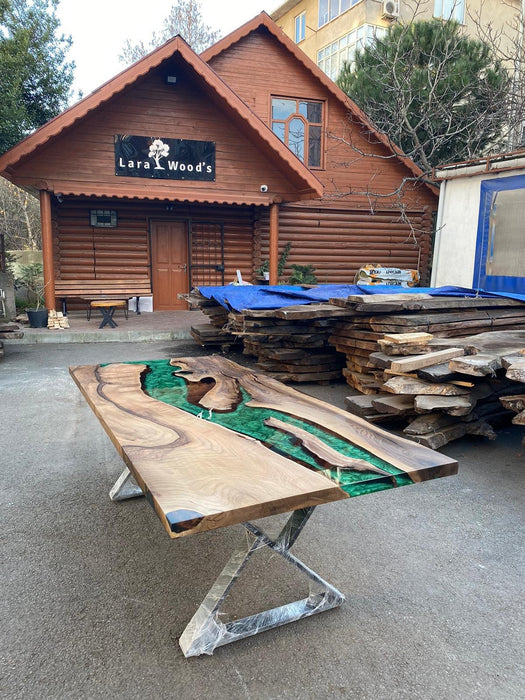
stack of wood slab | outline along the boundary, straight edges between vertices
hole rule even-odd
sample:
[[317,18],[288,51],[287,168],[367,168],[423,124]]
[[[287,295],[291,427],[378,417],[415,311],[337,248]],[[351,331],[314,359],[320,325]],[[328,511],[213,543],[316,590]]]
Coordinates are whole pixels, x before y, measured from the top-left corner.
[[20,339],[25,335],[18,324],[0,320],[0,360],[4,360],[5,353],[3,339]]
[[505,368],[517,363],[525,346],[525,331],[484,332],[473,336],[438,339],[427,333],[384,334],[377,342],[381,350],[370,354],[368,361],[380,390],[365,396],[347,397],[346,402],[349,411],[363,416],[370,422],[395,422],[403,424],[406,436],[435,449],[466,434],[478,434],[491,438],[496,437],[492,426],[510,415],[509,407],[500,401],[503,396],[508,400],[521,392],[523,387],[512,374],[505,376]]
[[209,318],[209,323],[195,324],[191,326],[190,332],[195,342],[203,347],[214,349],[220,348],[223,351],[227,351],[236,341],[236,337],[225,329],[228,319],[228,310],[213,299],[205,298],[197,289],[193,289],[190,294],[178,296],[184,299],[190,306],[190,308],[198,308]]
[[[381,295],[359,295],[330,299],[331,303],[349,312],[349,318],[338,323],[330,339],[335,348],[346,355],[346,367],[343,372],[349,385],[362,393],[371,394],[381,391],[381,383],[376,376],[376,367],[368,362],[370,354],[379,350],[378,340],[385,334],[425,333],[442,338],[453,338],[497,330],[525,329],[525,303],[515,300],[503,298],[480,298],[434,297],[427,293],[409,293]],[[398,354],[411,352],[411,347],[399,347]],[[424,347],[414,351],[420,354],[428,350]]]
[[346,311],[328,303],[284,307],[270,310],[247,310],[240,313],[230,313],[228,328],[233,334],[242,339],[244,347],[244,354],[255,356],[257,360],[257,366],[273,377],[284,382],[326,382],[340,378],[344,359],[328,342],[338,318],[346,315]]
[[[517,414],[511,421],[515,424],[525,426],[525,349],[522,349],[519,355],[513,355],[502,358],[502,363],[506,370],[506,378],[512,381],[520,382],[523,390],[520,394],[501,396],[500,399],[503,407]],[[525,435],[523,439],[523,444],[525,444]]]
[[62,312],[53,310],[49,310],[48,315],[48,322],[47,327],[51,330],[59,330],[66,329],[70,328],[68,317],[64,316]]

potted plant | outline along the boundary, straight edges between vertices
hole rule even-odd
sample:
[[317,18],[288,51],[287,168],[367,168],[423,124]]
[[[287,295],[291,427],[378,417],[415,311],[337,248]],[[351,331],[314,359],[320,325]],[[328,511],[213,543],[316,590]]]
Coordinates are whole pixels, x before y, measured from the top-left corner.
[[[256,280],[258,284],[269,284],[269,260],[264,260],[255,272]],[[287,242],[279,259],[278,264],[278,278],[282,276],[291,247],[291,242]]]
[[45,285],[43,279],[43,267],[41,263],[33,263],[33,264],[21,266],[20,270],[19,279],[27,290],[29,303],[34,305],[34,307],[27,307],[26,311],[31,328],[43,328],[47,327],[48,317],[48,312],[44,305],[44,293]]

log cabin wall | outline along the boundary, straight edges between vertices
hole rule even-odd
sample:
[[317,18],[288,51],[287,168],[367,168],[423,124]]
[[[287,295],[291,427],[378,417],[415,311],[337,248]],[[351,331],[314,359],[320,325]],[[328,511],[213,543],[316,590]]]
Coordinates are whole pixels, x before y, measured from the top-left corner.
[[[55,200],[53,208],[54,228],[55,278],[59,280],[108,279],[124,279],[132,284],[133,279],[150,278],[150,238],[151,222],[176,220],[185,222],[188,226],[188,234],[192,226],[198,237],[206,236],[208,227],[222,226],[224,233],[224,278],[226,283],[235,280],[238,268],[245,279],[251,279],[253,266],[253,247],[254,209],[249,206],[237,206],[189,205],[154,202],[127,202],[115,199],[69,198],[60,203]],[[90,225],[90,209],[108,209],[117,211],[117,226],[113,228],[96,228]],[[220,283],[215,276],[199,273],[198,283]]]
[[[410,224],[401,219],[398,210],[381,210],[372,215],[366,210],[326,209],[288,205],[280,209],[280,254],[289,241],[291,246],[281,281],[286,282],[292,272],[291,264],[312,265],[319,283],[347,284],[352,283],[359,268],[369,262],[410,269],[419,269],[422,274],[421,283],[427,285],[431,245],[432,218],[429,211],[411,211]],[[257,227],[255,251],[263,260],[269,255],[269,220],[267,212],[261,212]]]

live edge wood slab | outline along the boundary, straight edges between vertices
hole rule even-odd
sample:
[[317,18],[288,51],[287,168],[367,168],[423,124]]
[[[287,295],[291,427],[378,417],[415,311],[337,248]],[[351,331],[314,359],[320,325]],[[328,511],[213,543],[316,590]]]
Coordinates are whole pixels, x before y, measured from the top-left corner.
[[327,503],[363,493],[455,474],[458,463],[446,456],[385,431],[356,416],[286,386],[258,372],[254,372],[220,356],[175,358],[171,360],[70,367],[70,374],[101,423],[172,539],[275,514]]

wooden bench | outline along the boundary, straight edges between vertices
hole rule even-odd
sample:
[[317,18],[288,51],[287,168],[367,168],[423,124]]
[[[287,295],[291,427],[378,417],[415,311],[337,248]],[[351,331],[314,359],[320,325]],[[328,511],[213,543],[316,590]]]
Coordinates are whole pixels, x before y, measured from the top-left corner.
[[67,307],[66,300],[70,298],[82,299],[88,302],[107,299],[116,300],[129,300],[136,297],[136,313],[140,315],[139,302],[139,297],[152,295],[150,279],[146,278],[139,278],[128,280],[85,279],[81,280],[55,280],[55,293],[61,300],[63,314],[67,314]]

